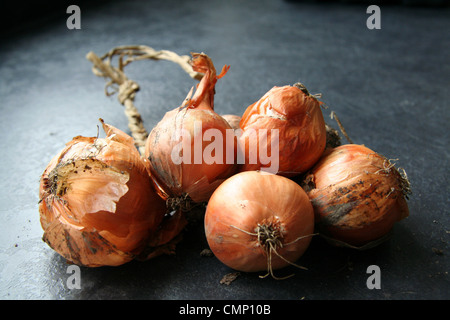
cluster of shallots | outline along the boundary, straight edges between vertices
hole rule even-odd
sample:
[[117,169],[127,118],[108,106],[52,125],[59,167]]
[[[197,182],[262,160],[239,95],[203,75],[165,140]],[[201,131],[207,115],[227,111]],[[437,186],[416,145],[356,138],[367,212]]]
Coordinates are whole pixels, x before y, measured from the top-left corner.
[[144,155],[139,154],[130,135],[102,122],[106,135],[105,139],[76,137],[49,164],[41,178],[39,207],[45,242],[69,261],[86,266],[119,265],[134,259],[146,260],[172,251],[186,225],[189,211],[197,204],[206,204],[204,223],[206,239],[211,250],[218,259],[231,268],[245,272],[265,271],[274,278],[273,270],[294,264],[308,249],[312,236],[319,234],[335,245],[361,249],[372,247],[385,239],[396,222],[408,216],[407,196],[410,186],[404,172],[400,173],[389,160],[364,146],[353,144],[328,144],[329,133],[322,114],[321,102],[300,83],[272,88],[257,101],[249,106],[241,116],[231,115],[220,116],[214,109],[215,82],[229,71],[226,65],[218,76],[210,58],[203,54],[192,54],[191,65],[194,70],[203,74],[201,81],[191,90],[181,106],[168,112],[149,134]]
[[[218,76],[211,60],[206,54],[193,54],[191,64],[193,69],[204,74],[193,95],[193,88],[181,106],[168,112],[150,133],[145,148],[145,155],[141,155],[136,148],[134,138],[101,120],[107,138],[77,136],[57,155],[51,161],[40,178],[39,207],[41,224],[44,230],[43,240],[69,262],[88,267],[121,265],[134,259],[147,260],[161,254],[173,252],[176,244],[181,238],[181,232],[187,224],[186,214],[193,205],[206,202],[220,183],[235,173],[235,162],[218,164],[199,161],[194,153],[187,158],[189,147],[204,149],[208,147],[207,143],[194,144],[208,129],[214,129],[225,134],[227,129],[231,129],[227,121],[214,112],[215,83],[229,70],[226,65]],[[183,154],[185,160],[178,164],[174,159],[177,150]],[[226,143],[219,148],[228,148]]]
[[[312,235],[320,235],[333,245],[362,250],[376,246],[387,239],[394,224],[409,215],[406,199],[410,190],[409,183],[404,170],[399,172],[391,161],[363,145],[349,144],[342,145],[334,130],[325,124],[321,110],[321,102],[307,91],[304,85],[298,83],[292,86],[274,87],[259,100],[247,108],[241,117],[236,115],[223,116],[241,132],[240,138],[246,161],[238,168],[240,172],[219,186],[209,201],[205,217],[205,230],[208,243],[215,256],[228,266],[239,271],[258,271],[267,270],[267,274],[275,278],[273,270],[292,264],[307,251]],[[272,136],[267,135],[266,130],[278,129],[275,138],[279,139],[278,171],[273,175],[265,172],[269,165],[257,160],[252,162],[248,155],[253,143],[265,152],[270,152]],[[250,143],[248,131],[254,134],[255,130],[263,133]]]

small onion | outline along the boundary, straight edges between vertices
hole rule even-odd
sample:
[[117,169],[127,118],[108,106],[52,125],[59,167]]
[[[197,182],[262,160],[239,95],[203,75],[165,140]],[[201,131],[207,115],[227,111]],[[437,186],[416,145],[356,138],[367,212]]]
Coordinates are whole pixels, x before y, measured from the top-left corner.
[[211,250],[219,260],[229,267],[239,271],[252,272],[267,270],[274,278],[273,270],[287,266],[300,258],[309,246],[314,228],[314,215],[312,206],[304,190],[297,184],[288,178],[258,171],[248,171],[239,173],[226,180],[216,190],[208,203],[205,215],[205,231],[207,240]]
[[166,212],[165,202],[158,194],[148,174],[148,170],[135,146],[132,138],[118,129],[105,123],[101,119],[106,138],[76,136],[62,151],[51,160],[41,177],[39,190],[40,198],[39,208],[41,225],[44,231],[43,240],[52,248],[69,261],[74,264],[92,267],[121,265],[135,258],[141,252],[152,235],[158,228]]
[[[325,149],[327,133],[321,109],[321,102],[317,100],[315,96],[311,95],[302,84],[298,83],[293,86],[274,87],[270,90],[260,99],[248,107],[244,113],[240,122],[240,127],[243,131],[239,141],[241,150],[245,158],[241,171],[258,170],[270,167],[268,171],[289,177],[295,176],[311,168],[320,157]],[[256,160],[252,159],[252,151],[254,147],[258,147]],[[270,157],[270,163],[263,163],[269,161],[263,158],[264,155]],[[273,129],[279,130],[277,134]],[[273,163],[278,160],[277,164]]]
[[[227,154],[234,154],[235,144],[235,139],[226,139],[228,130],[232,130],[227,121],[214,111],[214,104],[215,84],[229,69],[225,65],[220,75],[216,75],[216,71],[210,58],[205,54],[199,54],[193,53],[192,65],[194,70],[205,74],[197,87],[195,94],[191,99],[192,90],[182,105],[166,113],[162,120],[153,128],[146,143],[146,156],[150,163],[150,172],[169,198],[192,200],[195,203],[204,202],[208,200],[212,193],[219,184],[235,172],[235,165],[234,156],[231,160],[227,159]],[[206,131],[219,133],[221,140],[205,137]],[[213,154],[217,158],[207,161],[204,154]]]
[[369,248],[383,241],[395,223],[408,216],[409,210],[406,200],[410,189],[408,180],[405,173],[401,174],[389,160],[363,145],[347,144],[326,151],[321,159],[308,173],[302,185],[310,198],[314,208],[316,222],[319,232],[336,245],[360,248]]

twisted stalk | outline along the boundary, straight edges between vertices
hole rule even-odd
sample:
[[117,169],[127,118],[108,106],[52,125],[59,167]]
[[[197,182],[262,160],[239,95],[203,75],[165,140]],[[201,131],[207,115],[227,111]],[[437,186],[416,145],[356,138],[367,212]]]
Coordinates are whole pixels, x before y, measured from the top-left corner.
[[[109,80],[105,86],[105,95],[111,96],[118,92],[118,100],[125,108],[124,112],[128,120],[128,126],[135,141],[135,144],[142,156],[145,151],[145,143],[149,134],[144,125],[143,120],[134,103],[136,93],[140,88],[136,82],[127,78],[124,72],[124,67],[134,61],[150,59],[155,60],[167,60],[179,64],[193,79],[200,80],[203,74],[194,71],[189,63],[190,57],[186,55],[181,56],[169,50],[156,50],[150,47],[142,45],[133,45],[129,46],[120,46],[114,48],[99,58],[95,53],[89,52],[85,57],[93,63],[92,72],[97,76],[105,78]],[[117,56],[118,58],[118,66],[114,67],[111,60]]]

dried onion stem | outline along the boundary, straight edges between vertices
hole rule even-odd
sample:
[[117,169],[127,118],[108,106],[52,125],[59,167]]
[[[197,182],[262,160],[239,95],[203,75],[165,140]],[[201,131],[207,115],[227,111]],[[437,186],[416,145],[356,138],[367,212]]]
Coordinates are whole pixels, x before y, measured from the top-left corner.
[[342,133],[350,144],[352,144],[354,143],[352,139],[350,138],[342,124],[338,117],[334,111],[332,111],[330,115],[331,119],[334,119],[337,123]]

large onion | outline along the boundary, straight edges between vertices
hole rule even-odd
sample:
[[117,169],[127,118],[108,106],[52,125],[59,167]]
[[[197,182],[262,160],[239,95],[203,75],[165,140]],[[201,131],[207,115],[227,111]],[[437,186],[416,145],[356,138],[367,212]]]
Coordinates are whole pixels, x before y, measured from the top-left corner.
[[287,178],[277,175],[256,171],[240,172],[226,180],[216,190],[209,201],[205,215],[205,233],[210,248],[216,257],[226,265],[238,271],[251,272],[266,270],[275,278],[272,271],[286,266],[298,260],[309,246],[314,227],[314,218],[313,209],[305,192],[299,185]]
[[[207,201],[217,186],[225,179],[235,172],[235,162],[234,158],[235,146],[235,138],[227,139],[227,129],[229,134],[233,132],[229,124],[219,115],[214,110],[214,103],[215,85],[218,79],[227,72],[228,66],[224,67],[220,75],[216,75],[216,71],[210,58],[205,54],[193,54],[192,65],[194,70],[205,74],[204,75],[191,99],[191,92],[180,107],[166,113],[162,120],[154,127],[149,136],[146,145],[146,156],[149,160],[151,173],[156,179],[169,198],[189,198],[195,203]],[[215,133],[215,136],[208,136],[207,133]]]
[[134,259],[143,249],[149,239],[159,226],[166,212],[165,201],[159,197],[149,176],[147,169],[130,136],[102,121],[106,138],[76,136],[58,155],[53,158],[46,168],[40,180],[40,202],[39,207],[41,224],[44,230],[43,240],[52,248],[69,261],[76,264],[91,267],[120,265]]
[[299,83],[293,86],[274,87],[270,90],[260,99],[247,108],[240,122],[240,127],[243,131],[240,140],[240,147],[245,159],[241,171],[256,170],[260,169],[290,177],[300,174],[311,168],[323,153],[326,143],[326,131],[325,124],[321,109],[321,103],[312,95],[306,89],[303,85]]
[[362,145],[346,144],[326,151],[321,159],[307,174],[303,186],[311,200],[314,208],[316,221],[320,233],[330,239],[332,243],[356,247],[368,247],[378,244],[389,232],[395,223],[408,216],[409,212],[406,200],[409,190],[409,183],[405,174],[401,174],[388,159]]

